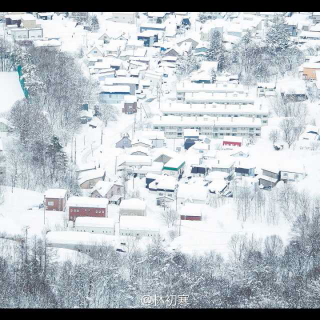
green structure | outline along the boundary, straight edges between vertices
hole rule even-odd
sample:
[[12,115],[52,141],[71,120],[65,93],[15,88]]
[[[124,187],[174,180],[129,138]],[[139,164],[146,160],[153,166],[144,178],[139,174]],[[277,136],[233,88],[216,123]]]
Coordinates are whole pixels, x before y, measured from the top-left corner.
[[25,82],[23,78],[22,77],[22,69],[21,65],[18,65],[17,70],[19,77],[19,81],[22,89],[26,98],[28,99],[29,95],[28,91],[25,86]]

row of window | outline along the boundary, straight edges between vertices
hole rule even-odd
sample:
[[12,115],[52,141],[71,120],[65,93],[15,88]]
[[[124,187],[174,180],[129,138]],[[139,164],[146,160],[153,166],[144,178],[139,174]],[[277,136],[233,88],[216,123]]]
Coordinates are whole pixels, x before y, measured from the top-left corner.
[[[94,209],[85,209],[85,212],[87,212],[87,211],[91,213],[99,213],[104,213],[104,210],[95,210],[95,212],[94,211]],[[78,209],[70,209],[70,213],[71,212],[77,213],[75,212],[80,212],[80,210]]]

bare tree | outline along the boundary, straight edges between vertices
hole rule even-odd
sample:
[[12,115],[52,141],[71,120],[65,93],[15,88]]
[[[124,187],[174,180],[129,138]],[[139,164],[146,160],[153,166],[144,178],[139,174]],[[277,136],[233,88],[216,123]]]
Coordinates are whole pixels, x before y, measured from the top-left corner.
[[295,122],[293,118],[289,118],[287,119],[283,119],[280,124],[280,128],[282,132],[283,138],[283,140],[287,143],[289,148],[291,147],[293,143],[297,140],[297,133],[295,129]]
[[269,136],[269,140],[274,144],[279,140],[280,134],[279,130],[275,129],[274,129],[270,131]]
[[169,228],[175,224],[178,221],[179,217],[179,216],[176,211],[171,208],[165,208],[165,206],[163,211],[161,211],[161,217],[163,221],[167,224],[168,228]]

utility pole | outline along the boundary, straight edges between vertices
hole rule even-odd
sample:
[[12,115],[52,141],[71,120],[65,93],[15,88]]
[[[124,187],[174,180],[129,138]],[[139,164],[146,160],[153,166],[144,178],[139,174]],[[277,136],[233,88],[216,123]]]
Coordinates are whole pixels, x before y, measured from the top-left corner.
[[75,139],[75,165],[76,163],[76,157],[77,153],[76,142],[76,136]]
[[45,221],[46,205],[45,196],[44,198],[43,204],[44,206],[44,226],[46,222]]

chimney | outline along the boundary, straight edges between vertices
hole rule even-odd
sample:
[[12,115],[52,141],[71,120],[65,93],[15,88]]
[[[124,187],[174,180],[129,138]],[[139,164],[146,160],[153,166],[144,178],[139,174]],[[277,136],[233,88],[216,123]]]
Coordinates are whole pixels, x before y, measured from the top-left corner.
[[231,116],[231,122],[233,122],[233,118],[235,117]]

